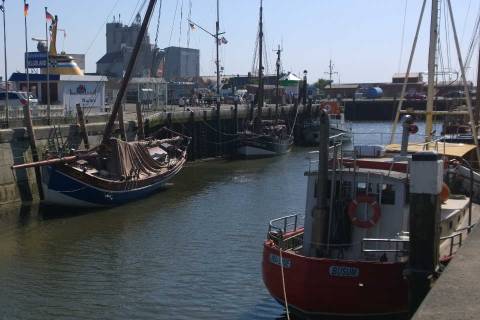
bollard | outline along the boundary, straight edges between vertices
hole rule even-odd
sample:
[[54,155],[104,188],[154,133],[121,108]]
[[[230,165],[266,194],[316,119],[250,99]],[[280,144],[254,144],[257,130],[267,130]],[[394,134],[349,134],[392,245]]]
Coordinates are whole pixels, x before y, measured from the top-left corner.
[[430,151],[413,153],[410,169],[410,201],[409,224],[409,234],[410,248],[408,269],[409,287],[409,311],[412,316],[430,289],[432,276],[435,274],[438,263],[439,255],[439,242],[440,234],[439,230],[440,212],[440,199],[439,195],[441,191],[443,182],[443,161],[437,153]]

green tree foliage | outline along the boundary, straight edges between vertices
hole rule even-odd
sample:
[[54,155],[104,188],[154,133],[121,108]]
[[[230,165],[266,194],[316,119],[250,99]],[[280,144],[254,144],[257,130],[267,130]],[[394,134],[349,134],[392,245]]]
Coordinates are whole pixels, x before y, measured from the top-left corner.
[[326,79],[321,78],[315,83],[315,87],[321,90],[323,90],[326,86],[330,84],[331,81]]

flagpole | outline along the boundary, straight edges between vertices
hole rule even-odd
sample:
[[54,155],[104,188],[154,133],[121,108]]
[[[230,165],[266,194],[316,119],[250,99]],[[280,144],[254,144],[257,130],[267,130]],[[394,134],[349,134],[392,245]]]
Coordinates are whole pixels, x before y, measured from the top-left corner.
[[216,59],[217,85],[217,108],[220,108],[220,75],[219,54],[219,0],[217,0],[217,12],[216,31],[215,35],[216,47]]
[[9,126],[9,116],[8,95],[8,82],[7,63],[6,34],[6,24],[5,19],[6,21],[5,12],[5,0],[2,0],[3,25],[3,29],[4,33],[3,35],[4,47],[4,62],[5,68],[4,66],[5,82],[5,122],[8,129]]
[[28,9],[27,5],[26,0],[24,0],[24,19],[25,39],[25,67],[27,86],[27,91],[26,89],[27,95],[27,106],[29,107],[30,100],[29,87],[29,79],[28,60],[28,40],[27,42],[28,37],[27,28],[27,19]]
[[47,7],[45,7],[45,28],[46,44],[47,54],[46,61],[47,65],[46,66],[46,74],[47,78],[46,82],[47,106],[47,124],[50,125],[51,123],[51,110],[50,91],[49,70],[49,41],[48,30]]

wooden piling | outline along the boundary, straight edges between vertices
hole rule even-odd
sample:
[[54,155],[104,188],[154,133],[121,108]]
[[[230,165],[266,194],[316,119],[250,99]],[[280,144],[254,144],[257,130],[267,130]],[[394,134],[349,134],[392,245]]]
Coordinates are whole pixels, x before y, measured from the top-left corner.
[[217,102],[216,113],[216,117],[215,115],[216,121],[216,131],[217,129],[216,136],[216,156],[219,157],[222,153],[222,140],[221,131],[222,133],[220,114],[221,105],[220,102]]
[[233,133],[238,133],[238,103],[236,100],[234,103],[234,117],[233,115],[234,120]]
[[80,104],[76,104],[76,108],[78,121],[80,129],[80,134],[82,141],[83,139],[85,149],[87,150],[90,149],[89,141],[85,123],[84,114]]
[[125,141],[127,140],[126,137],[124,121],[124,114],[123,105],[119,108],[118,113],[118,119],[119,127],[121,138],[121,140]]
[[[23,106],[23,110],[24,120],[29,140],[29,143],[32,155],[32,160],[35,162],[40,161],[36,145],[36,140],[34,132],[33,125],[31,117],[29,104]],[[41,176],[41,172],[39,167],[35,167],[34,169],[39,196],[40,200],[44,200],[44,195]]]
[[145,139],[145,133],[144,128],[143,117],[140,103],[137,103],[136,106],[137,124],[138,129],[137,130],[137,140],[141,140]]
[[192,110],[190,113],[188,124],[188,131],[191,138],[190,146],[189,155],[190,160],[194,161],[196,157],[196,152],[195,148],[197,140],[197,138],[195,132],[195,124],[194,113]]

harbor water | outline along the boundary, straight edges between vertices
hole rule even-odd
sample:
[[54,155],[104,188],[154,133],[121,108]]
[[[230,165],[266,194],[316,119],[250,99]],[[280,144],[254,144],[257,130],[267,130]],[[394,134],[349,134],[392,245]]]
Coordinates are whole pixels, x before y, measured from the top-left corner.
[[[263,285],[261,271],[262,245],[270,219],[290,214],[303,214],[305,205],[306,180],[303,174],[308,165],[307,153],[313,149],[295,148],[293,152],[282,157],[249,161],[234,161],[216,160],[189,164],[166,189],[146,199],[115,208],[87,212],[45,207],[3,208],[0,217],[0,319],[284,319],[284,309],[273,300]],[[367,133],[356,136],[356,143],[386,143],[389,136],[376,133],[389,131],[390,123],[354,123],[353,131]]]

